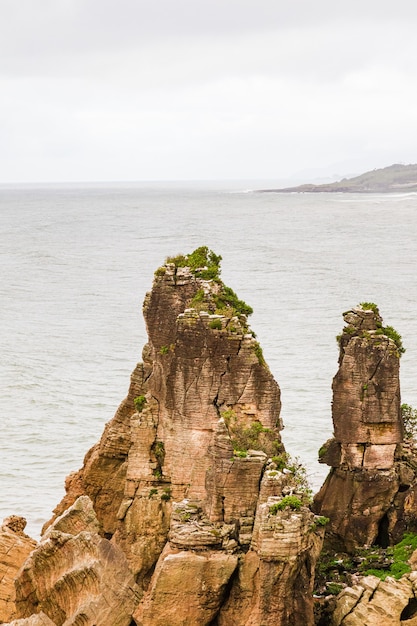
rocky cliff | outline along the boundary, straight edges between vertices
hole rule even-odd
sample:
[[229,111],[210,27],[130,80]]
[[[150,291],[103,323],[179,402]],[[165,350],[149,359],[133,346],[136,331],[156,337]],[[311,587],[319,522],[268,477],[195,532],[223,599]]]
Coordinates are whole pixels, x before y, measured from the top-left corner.
[[340,337],[339,369],[333,381],[333,394],[332,413],[334,428],[334,439],[326,443],[320,451],[320,461],[329,464],[332,468],[327,480],[315,498],[315,510],[330,518],[326,543],[341,550],[354,551],[357,547],[376,543],[385,547],[400,538],[405,529],[415,527],[416,477],[414,461],[403,444],[404,433],[400,402],[399,364],[403,348],[399,336],[391,326],[384,327],[377,307],[368,302],[344,314],[345,326]]
[[218,625],[313,625],[312,589],[315,563],[321,548],[324,527],[308,507],[308,496],[298,465],[290,462],[280,439],[280,391],[264,360],[261,349],[246,320],[252,309],[220,280],[220,258],[204,247],[188,255],[172,258],[156,271],[152,291],[146,296],[143,308],[148,334],[142,362],[134,369],[128,394],[97,444],[87,454],[82,468],[66,480],[66,494],[43,531],[42,537],[16,577],[16,601],[7,618],[18,616],[20,624],[131,626]]

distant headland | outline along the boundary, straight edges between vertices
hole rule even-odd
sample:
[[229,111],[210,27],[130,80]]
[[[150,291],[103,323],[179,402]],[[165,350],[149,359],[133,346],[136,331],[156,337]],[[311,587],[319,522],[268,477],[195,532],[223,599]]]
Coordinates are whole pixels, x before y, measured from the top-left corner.
[[417,164],[411,164],[407,165],[399,164],[395,164],[384,168],[372,170],[355,177],[349,178],[345,178],[337,182],[322,184],[303,184],[298,186],[273,189],[263,189],[258,191],[263,193],[272,192],[282,193],[287,192],[312,193],[375,193],[412,192],[417,191]]

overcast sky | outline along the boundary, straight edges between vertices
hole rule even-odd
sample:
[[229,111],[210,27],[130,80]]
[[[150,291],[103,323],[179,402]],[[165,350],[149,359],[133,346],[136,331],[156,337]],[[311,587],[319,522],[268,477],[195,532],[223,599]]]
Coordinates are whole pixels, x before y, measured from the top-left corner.
[[277,179],[345,175],[393,163],[417,163],[417,0],[191,0],[0,0],[0,182],[228,179]]

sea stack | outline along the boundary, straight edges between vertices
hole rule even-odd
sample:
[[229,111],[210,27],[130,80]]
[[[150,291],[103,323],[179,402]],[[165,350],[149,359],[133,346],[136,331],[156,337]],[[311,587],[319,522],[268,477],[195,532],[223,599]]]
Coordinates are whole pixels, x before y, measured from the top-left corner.
[[400,337],[392,327],[385,327],[376,305],[372,303],[363,304],[343,314],[345,325],[339,338],[339,368],[332,385],[333,393],[332,413],[334,428],[334,438],[326,443],[319,452],[319,460],[332,467],[328,478],[315,498],[314,511],[330,518],[326,534],[326,544],[342,551],[352,551],[361,546],[376,544],[385,547],[399,539],[406,528],[415,526],[415,516],[412,512],[415,501],[415,474],[412,461],[404,444],[404,430],[401,409],[399,374],[400,358],[403,349]]
[[105,428],[101,441],[87,453],[82,469],[66,478],[66,494],[16,580],[16,614],[27,624],[129,626],[183,626],[192,624],[218,626],[288,626],[313,624],[312,590],[315,564],[321,549],[324,531],[323,522],[308,509],[309,495],[297,464],[290,461],[281,441],[280,392],[246,319],[252,310],[220,278],[220,257],[204,246],[187,255],[170,258],[156,271],[151,292],[146,295],[143,309],[148,333],[142,361],[133,371],[128,395]]

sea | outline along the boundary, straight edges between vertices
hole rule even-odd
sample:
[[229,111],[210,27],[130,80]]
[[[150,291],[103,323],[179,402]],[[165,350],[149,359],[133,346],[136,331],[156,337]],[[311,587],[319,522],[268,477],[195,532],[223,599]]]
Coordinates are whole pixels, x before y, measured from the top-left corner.
[[283,438],[287,451],[305,465],[314,491],[318,490],[329,469],[317,462],[319,446],[332,435],[331,384],[338,367],[337,335],[343,327],[342,312],[364,301],[377,302],[385,325],[391,325],[401,334],[406,351],[401,360],[402,401],[417,408],[417,194],[337,194],[261,193],[244,183],[160,183],[29,185],[0,185],[0,259],[1,277],[0,370],[1,397],[0,420],[0,520],[13,513],[27,518],[27,533],[37,539],[42,526],[64,494],[64,477],[81,467],[85,453],[96,442],[128,390],[130,373],[140,358],[146,339],[141,302],[152,286],[154,270],[168,257],[206,245],[222,256],[222,279],[255,310],[249,323],[259,339],[266,360],[282,391]]

